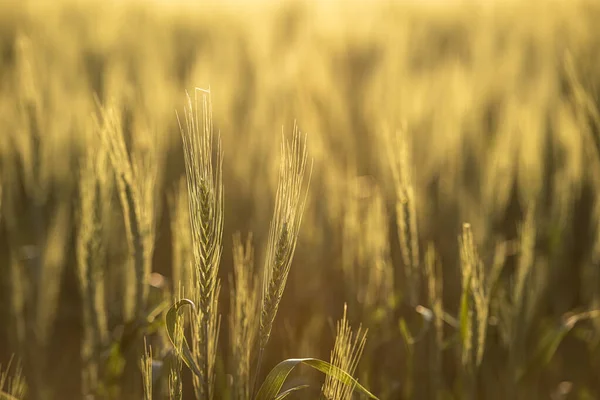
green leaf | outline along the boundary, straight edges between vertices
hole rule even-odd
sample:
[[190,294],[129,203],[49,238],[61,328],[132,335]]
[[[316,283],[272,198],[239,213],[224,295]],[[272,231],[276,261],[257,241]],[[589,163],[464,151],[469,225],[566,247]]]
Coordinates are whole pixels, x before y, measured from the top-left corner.
[[542,340],[539,350],[544,365],[549,364],[553,358],[560,344],[570,331],[570,327],[562,327],[562,326],[551,332]]
[[575,318],[562,320],[558,326],[552,327],[544,334],[539,343],[532,359],[528,362],[526,366],[517,371],[517,380],[519,381],[526,377],[527,374],[533,371],[537,368],[542,368],[550,364],[561,343],[574,327],[578,320]]
[[190,299],[181,299],[172,306],[170,308],[166,315],[166,325],[168,337],[179,356],[190,370],[199,377],[202,377],[201,371],[194,360],[192,353],[184,335],[183,340],[180,349],[175,343],[175,332],[177,328],[177,322],[179,310],[184,306],[190,306],[195,311],[195,304]]
[[294,387],[287,390],[278,395],[275,400],[281,400],[288,396],[290,394],[296,391],[298,391],[306,388],[310,385],[301,385]]
[[278,399],[278,395],[288,376],[295,367],[300,364],[307,365],[327,375],[339,380],[345,384],[354,386],[356,390],[372,399],[379,399],[361,385],[351,376],[339,368],[325,361],[313,358],[304,358],[302,359],[290,359],[282,361],[272,369],[261,386],[255,400],[271,400]]

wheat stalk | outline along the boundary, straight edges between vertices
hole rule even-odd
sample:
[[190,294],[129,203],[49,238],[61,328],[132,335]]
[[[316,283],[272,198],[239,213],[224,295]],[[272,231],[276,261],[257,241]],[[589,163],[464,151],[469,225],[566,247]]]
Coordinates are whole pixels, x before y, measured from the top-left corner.
[[148,281],[151,270],[152,255],[154,250],[155,226],[155,190],[159,166],[158,147],[156,143],[148,149],[138,149],[129,157],[120,123],[120,117],[115,107],[111,107],[102,110],[104,126],[100,133],[106,147],[116,176],[120,202],[123,210],[127,237],[133,263],[133,269],[126,269],[125,298],[125,315],[128,320],[132,318],[141,320],[144,316],[148,294]]
[[532,273],[534,272],[536,235],[535,216],[535,207],[531,205],[526,209],[524,221],[518,225],[519,245],[519,254],[513,287],[507,302],[510,316],[505,321],[508,333],[509,365],[512,374],[518,368],[526,349],[526,334],[529,330],[539,293],[539,284],[545,280],[540,276],[536,276],[537,280],[533,280]]
[[[4,133],[1,165],[4,194],[2,218],[8,232],[7,238],[10,248],[10,265],[9,270],[11,315],[15,329],[17,345],[23,350],[27,349],[25,361],[36,398],[48,398],[44,390],[49,386],[44,371],[47,366],[49,342],[56,319],[67,247],[70,240],[70,205],[67,200],[69,185],[59,186],[56,180],[57,167],[70,160],[71,153],[65,148],[65,158],[52,157],[53,146],[61,143],[55,130],[49,129],[45,124],[44,114],[46,110],[32,70],[35,53],[32,42],[22,35],[18,35],[15,45],[15,75],[18,92],[15,98],[15,125]],[[53,198],[58,201],[54,207],[49,205],[50,189],[61,188],[53,192]]]
[[[181,400],[183,397],[183,391],[182,372],[183,362],[182,358],[176,355],[181,354],[185,336],[184,327],[184,320],[182,314],[177,314],[176,318],[175,327],[174,343],[175,349],[169,371],[168,385],[169,397],[170,400]],[[184,290],[181,284],[179,286],[179,293],[175,299],[176,303],[184,298]]]
[[251,395],[251,386],[250,366],[253,346],[258,333],[259,321],[258,317],[260,294],[259,280],[254,271],[254,250],[252,244],[252,234],[248,235],[245,246],[242,242],[239,231],[233,237],[233,260],[234,272],[233,277],[230,276],[230,343],[233,359],[234,399],[249,399]]
[[517,314],[521,314],[526,317],[529,317],[529,314],[525,308],[525,302],[527,298],[525,288],[530,276],[535,260],[536,229],[535,222],[535,208],[531,205],[526,211],[524,220],[519,227],[519,257],[516,274],[516,279],[513,291],[513,303],[515,319],[518,318]]
[[420,283],[420,262],[415,190],[412,180],[411,162],[408,150],[407,135],[405,129],[392,133],[388,132],[384,134],[386,149],[396,192],[396,216],[399,241],[406,276],[409,301],[412,306],[417,304],[419,295],[418,290]]
[[[188,102],[185,112],[185,124],[178,118],[183,144],[189,201],[189,209],[194,261],[194,300],[198,305],[196,319],[191,323],[194,337],[193,352],[203,375],[194,379],[198,399],[211,399],[214,382],[214,367],[220,320],[217,309],[219,286],[217,275],[222,251],[223,215],[222,152],[220,136],[217,138],[216,159],[213,161],[213,138],[212,105],[209,90],[196,89],[193,103],[190,95],[187,96]],[[202,124],[198,115],[198,93],[202,93]]]
[[281,157],[279,172],[279,178],[273,216],[271,222],[266,256],[263,273],[262,300],[259,335],[259,352],[255,380],[259,374],[262,360],[262,356],[268,342],[281,298],[283,294],[295,250],[307,197],[312,171],[312,163],[303,197],[303,190],[307,164],[307,155],[306,138],[302,136],[295,123],[292,138],[289,143],[282,134]]
[[102,202],[108,199],[102,197],[103,188],[108,184],[109,179],[105,166],[107,159],[107,154],[96,147],[94,141],[89,142],[86,150],[80,175],[80,187],[79,230],[77,238],[77,261],[79,284],[82,297],[83,309],[84,331],[81,352],[84,363],[83,372],[83,394],[87,395],[93,392],[97,385],[98,375],[98,363],[97,356],[98,352],[107,339],[107,314],[105,306],[104,263],[104,249],[101,236],[102,220]]
[[430,306],[433,313],[435,333],[433,337],[431,349],[431,370],[434,398],[439,399],[442,397],[442,381],[443,377],[442,364],[442,355],[444,343],[443,324],[444,313],[443,306],[443,290],[442,269],[433,244],[430,244],[427,248],[425,255],[425,269]]
[[363,308],[363,315],[368,318],[376,317],[376,310],[388,310],[393,301],[394,291],[394,273],[391,260],[388,236],[387,215],[384,198],[380,189],[377,185],[363,176],[355,180],[348,195],[343,216],[343,267],[345,278],[349,281],[352,291],[356,293],[357,299]]
[[488,272],[477,250],[471,226],[469,223],[465,223],[459,241],[462,281],[462,302],[466,315],[461,315],[462,351],[462,362],[466,372],[473,377],[482,363],[486,345],[486,339],[492,293],[498,279],[507,254],[506,245],[497,245],[492,269]]

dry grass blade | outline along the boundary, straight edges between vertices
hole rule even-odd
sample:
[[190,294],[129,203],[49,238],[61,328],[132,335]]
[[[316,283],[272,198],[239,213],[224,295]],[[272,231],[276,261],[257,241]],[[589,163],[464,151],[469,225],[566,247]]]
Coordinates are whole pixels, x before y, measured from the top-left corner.
[[[214,368],[219,321],[217,307],[219,284],[217,277],[219,264],[222,252],[223,217],[222,151],[220,137],[216,139],[217,147],[213,149],[212,105],[209,91],[196,88],[194,102],[188,94],[188,102],[185,112],[185,123],[178,117],[183,144],[189,201],[189,209],[194,261],[194,277],[193,300],[198,305],[197,316],[192,325],[194,337],[193,351],[202,372],[202,377],[195,377],[195,384],[197,395],[200,399],[210,398],[212,394]],[[198,93],[202,93],[202,123],[198,115]],[[216,150],[216,159],[213,160],[213,150]]]
[[[331,364],[351,376],[353,376],[362,355],[366,342],[367,330],[363,331],[361,326],[354,334],[347,319],[347,307],[345,303],[342,320],[338,321],[334,348],[331,354]],[[329,400],[351,400],[354,387],[345,383],[340,379],[335,377],[335,373],[327,374],[325,382],[322,388],[322,393],[325,398]]]

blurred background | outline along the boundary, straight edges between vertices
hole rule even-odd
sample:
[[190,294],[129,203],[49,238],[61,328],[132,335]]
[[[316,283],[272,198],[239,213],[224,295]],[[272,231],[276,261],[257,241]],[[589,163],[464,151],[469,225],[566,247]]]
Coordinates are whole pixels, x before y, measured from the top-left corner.
[[[264,372],[286,357],[329,357],[344,302],[353,325],[369,328],[366,348],[355,376],[381,399],[527,399],[600,399],[600,320],[595,313],[600,307],[600,116],[598,108],[600,89],[600,6],[594,1],[274,1],[58,0],[0,2],[0,362],[5,366],[12,354],[21,361],[30,399],[81,399],[82,343],[85,327],[77,242],[86,232],[82,225],[83,167],[102,147],[96,131],[103,104],[117,105],[128,151],[151,150],[156,174],[154,193],[153,293],[160,297],[174,292],[183,257],[178,237],[185,170],[176,110],[181,116],[188,91],[211,87],[215,131],[220,132],[224,153],[225,225],[220,273],[223,284],[220,305],[223,318],[217,372],[217,398],[228,398],[227,316],[233,233],[253,234],[257,269],[262,267],[274,203],[282,133],[291,134],[295,121],[307,137],[309,156],[314,163],[308,201],[293,264],[266,356]],[[101,203],[102,258],[99,279],[104,280],[107,342],[123,340],[127,318],[124,306],[128,252],[123,212],[115,184],[106,183]],[[120,387],[128,372],[139,373],[136,357],[123,354],[112,385]],[[302,369],[293,377],[319,386],[319,376]],[[109,162],[97,172],[108,182],[115,180]],[[471,263],[476,279],[464,279]],[[119,393],[96,398],[132,398]],[[473,246],[464,244],[472,232]]]

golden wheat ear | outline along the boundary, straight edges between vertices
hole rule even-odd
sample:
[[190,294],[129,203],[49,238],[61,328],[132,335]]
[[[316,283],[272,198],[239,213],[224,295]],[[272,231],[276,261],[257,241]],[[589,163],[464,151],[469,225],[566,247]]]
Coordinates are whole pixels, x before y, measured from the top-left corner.
[[[192,298],[197,307],[192,323],[192,352],[200,371],[194,378],[194,385],[198,399],[207,399],[212,398],[214,383],[214,371],[220,320],[218,313],[218,297],[220,285],[217,275],[222,252],[223,216],[222,150],[220,136],[214,141],[212,117],[212,104],[209,90],[196,89],[193,102],[189,95],[183,123],[178,115],[184,153],[189,204],[189,212],[193,253],[193,261]],[[198,93],[202,96],[202,120],[198,114]],[[216,150],[216,158],[213,158],[213,150]],[[216,141],[216,149],[212,148]]]
[[306,140],[295,123],[291,142],[283,136],[281,148],[281,157],[278,184],[274,211],[270,226],[268,244],[263,274],[262,301],[259,334],[259,352],[255,379],[259,375],[263,352],[269,339],[280,301],[283,294],[295,250],[305,206],[312,173],[312,164],[306,180],[308,158]]
[[416,211],[417,203],[415,187],[413,183],[412,163],[409,151],[409,138],[405,128],[393,132],[389,131],[384,134],[386,149],[396,192],[396,214],[399,243],[407,281],[406,287],[409,301],[413,306],[417,304],[420,297],[418,291],[422,274],[420,261],[419,236]]
[[[336,337],[334,347],[331,353],[331,364],[351,376],[353,376],[362,355],[366,342],[367,330],[363,330],[361,325],[355,333],[352,330],[347,319],[347,305],[344,303],[344,311],[342,319],[337,322]],[[350,400],[355,387],[346,383],[333,373],[327,375],[321,391],[324,397],[328,400]]]
[[123,211],[127,237],[133,263],[133,268],[127,268],[125,274],[125,285],[124,314],[128,320],[141,320],[145,318],[149,289],[148,283],[152,265],[152,257],[154,250],[156,223],[156,198],[155,193],[159,168],[158,143],[154,142],[144,146],[134,148],[130,155],[126,146],[124,133],[121,124],[121,116],[119,111],[116,107],[112,106],[101,110],[104,124],[101,132],[101,136],[116,176],[119,198]]

